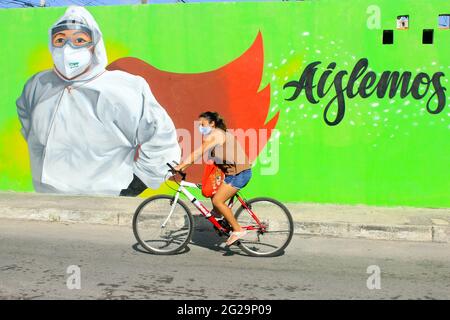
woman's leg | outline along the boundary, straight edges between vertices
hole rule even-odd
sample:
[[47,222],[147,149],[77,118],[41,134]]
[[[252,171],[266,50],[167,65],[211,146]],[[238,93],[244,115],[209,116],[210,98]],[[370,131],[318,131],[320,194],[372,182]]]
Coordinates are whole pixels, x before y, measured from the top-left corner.
[[217,214],[215,215],[220,215],[220,216],[222,215],[220,211],[214,204],[212,199],[211,197],[211,202],[213,207],[212,210]]
[[212,201],[213,205],[224,217],[228,222],[234,231],[242,231],[241,227],[238,223],[233,214],[233,213],[226,203],[227,200],[237,193],[238,189],[237,189],[226,183],[222,183],[219,188],[215,195],[213,196]]

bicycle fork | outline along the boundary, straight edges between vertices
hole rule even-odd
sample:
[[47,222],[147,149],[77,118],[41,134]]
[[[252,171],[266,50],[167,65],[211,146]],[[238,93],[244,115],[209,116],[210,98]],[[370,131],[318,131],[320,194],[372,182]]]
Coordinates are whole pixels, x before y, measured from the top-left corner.
[[172,215],[174,211],[179,198],[180,193],[178,190],[173,201],[171,205],[171,209],[168,216],[167,217],[163,223],[162,222],[161,228],[165,228]]

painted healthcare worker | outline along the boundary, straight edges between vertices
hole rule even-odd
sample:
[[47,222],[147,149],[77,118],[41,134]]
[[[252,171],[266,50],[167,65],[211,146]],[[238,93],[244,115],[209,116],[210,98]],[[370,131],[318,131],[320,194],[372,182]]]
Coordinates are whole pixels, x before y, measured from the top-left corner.
[[54,63],[54,69],[37,73],[26,83],[22,94],[17,101],[17,108],[22,127],[21,131],[28,144],[33,182],[36,192],[78,194],[102,194],[135,196],[148,187],[155,189],[163,182],[167,171],[166,162],[179,161],[181,153],[174,124],[165,110],[156,100],[144,78],[121,71],[106,71],[107,57],[101,31],[91,14],[84,7],[71,6],[49,31],[49,46]]

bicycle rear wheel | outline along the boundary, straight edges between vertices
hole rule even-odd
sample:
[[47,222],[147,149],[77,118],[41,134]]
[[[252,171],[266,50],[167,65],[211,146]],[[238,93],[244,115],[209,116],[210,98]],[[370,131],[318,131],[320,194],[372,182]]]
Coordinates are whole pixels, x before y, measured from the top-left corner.
[[288,209],[281,203],[273,198],[256,198],[246,201],[247,206],[256,216],[264,227],[261,227],[244,206],[240,206],[235,215],[238,222],[243,228],[247,229],[248,235],[238,241],[240,241],[239,246],[241,250],[248,254],[253,256],[268,257],[276,256],[282,253],[291,241],[294,230],[294,226],[292,217]]
[[153,254],[168,255],[173,254],[183,249],[189,242],[191,238],[193,227],[193,220],[191,212],[184,202],[179,199],[169,219],[169,214],[172,208],[174,201],[174,197],[165,195],[157,195],[147,199],[137,208],[133,218],[133,231],[136,238],[141,246]]

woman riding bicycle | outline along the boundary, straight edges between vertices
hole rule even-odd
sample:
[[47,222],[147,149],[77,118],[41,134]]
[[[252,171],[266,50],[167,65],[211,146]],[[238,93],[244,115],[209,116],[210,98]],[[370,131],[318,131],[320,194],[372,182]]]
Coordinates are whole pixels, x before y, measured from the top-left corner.
[[252,175],[251,164],[243,149],[240,145],[235,136],[228,132],[224,121],[217,112],[212,112],[208,111],[199,115],[199,119],[200,123],[199,130],[203,136],[202,146],[195,150],[174,169],[183,171],[206,153],[225,174],[224,184],[223,182],[214,195],[211,200],[215,211],[223,215],[233,229],[231,234],[226,243],[229,246],[239,239],[246,235],[246,231],[242,229],[232,213],[231,209],[227,206],[226,201],[236,194],[238,191],[247,185]]

